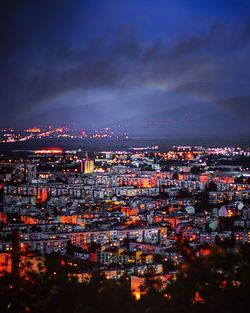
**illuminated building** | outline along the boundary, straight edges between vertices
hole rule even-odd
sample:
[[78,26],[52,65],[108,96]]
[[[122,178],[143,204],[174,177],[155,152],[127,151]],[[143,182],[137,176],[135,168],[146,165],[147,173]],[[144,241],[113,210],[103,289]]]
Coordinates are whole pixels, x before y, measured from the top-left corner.
[[48,194],[47,196],[47,189],[45,188],[39,188],[37,191],[36,200],[38,204],[42,204],[42,203],[46,202]]
[[193,160],[194,157],[193,152],[189,151],[187,152],[185,152],[184,155],[185,160]]
[[62,154],[63,150],[62,152],[62,149],[58,148],[52,148],[48,149],[43,149],[37,150],[36,149],[35,154]]
[[76,215],[60,215],[62,216],[58,216],[58,219],[60,223],[65,224],[77,224],[78,222],[78,216]]
[[84,160],[80,160],[80,173],[84,173]]
[[35,217],[30,216],[26,215],[21,215],[21,221],[27,225],[34,225],[38,223],[38,219]]
[[[19,268],[20,276],[24,276],[30,272],[31,270],[37,273],[38,273],[45,270],[44,261],[45,260],[41,257],[34,256],[30,255],[21,255],[20,258],[20,264]],[[2,252],[1,254],[0,252],[0,276],[4,276],[3,275],[4,272],[11,273],[12,269],[13,258],[11,254],[11,253]]]
[[80,160],[80,171],[81,173],[90,174],[94,172],[94,161],[89,159],[87,156],[86,159]]
[[94,169],[94,164],[93,160],[91,160],[87,158],[84,163],[84,173],[89,174],[89,173],[93,173]]
[[0,276],[2,276],[4,272],[6,272],[10,273],[11,271],[12,265],[12,261],[11,254],[9,253],[0,253]]

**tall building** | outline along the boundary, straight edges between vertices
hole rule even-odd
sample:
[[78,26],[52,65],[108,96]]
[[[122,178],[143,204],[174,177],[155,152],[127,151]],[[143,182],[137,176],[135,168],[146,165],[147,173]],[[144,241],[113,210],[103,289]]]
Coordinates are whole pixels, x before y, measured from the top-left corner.
[[89,158],[87,155],[86,158],[81,160],[80,161],[80,172],[83,173],[88,174],[93,173],[94,169],[94,161],[89,159]]
[[18,163],[20,164],[15,164],[13,170],[12,168],[11,177],[14,183],[26,183],[30,184],[32,183],[32,179],[35,179],[37,176],[37,169],[35,164],[22,164]]
[[83,159],[84,160],[80,160],[80,173],[84,173],[84,164],[85,160]]
[[36,195],[36,200],[37,204],[41,204],[47,201],[48,196],[47,191],[47,189],[45,188],[37,188]]
[[84,173],[87,174],[93,173],[94,169],[94,161],[89,159],[88,157],[86,160],[85,158],[84,167]]
[[26,180],[28,184],[32,183],[32,180],[36,178],[37,176],[37,174],[36,165],[32,164],[27,164],[26,169]]
[[26,181],[26,172],[25,165],[23,164],[16,164],[12,166],[14,167],[13,168],[11,174],[12,181],[15,183],[25,183]]

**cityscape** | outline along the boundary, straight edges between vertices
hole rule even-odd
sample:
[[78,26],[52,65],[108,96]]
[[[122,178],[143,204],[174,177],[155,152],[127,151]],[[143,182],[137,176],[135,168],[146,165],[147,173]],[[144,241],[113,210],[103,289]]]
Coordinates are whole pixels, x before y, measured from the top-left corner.
[[56,127],[51,125],[47,125],[45,126],[34,127],[28,128],[0,128],[0,143],[11,143],[29,141],[39,139],[93,139],[100,139],[104,138],[109,139],[129,139],[127,132],[116,131],[109,128],[99,129],[81,129],[73,125],[70,127],[64,125],[60,127]]
[[[90,284],[93,274],[103,275],[98,283],[111,280],[116,284],[124,279],[128,294],[138,303],[152,287],[163,299],[156,305],[171,302],[171,298],[176,296],[171,288],[178,286],[179,280],[184,283],[182,275],[187,275],[196,262],[212,262],[211,272],[215,271],[218,279],[216,287],[220,289],[235,288],[242,288],[237,268],[230,269],[230,277],[220,263],[214,263],[216,259],[235,257],[242,252],[241,258],[249,258],[250,249],[250,148],[228,147],[218,148],[182,146],[175,146],[163,151],[157,146],[131,147],[125,150],[102,151],[66,150],[57,147],[15,152],[10,155],[4,154],[0,156],[1,202],[0,220],[1,224],[0,261],[1,274],[7,273],[26,280],[32,272],[41,276],[46,270],[46,258],[54,258],[61,268],[53,272],[55,283],[64,269],[67,280],[82,284]],[[207,284],[199,281],[198,277],[193,286],[192,305],[201,305],[205,300]],[[240,259],[233,262],[244,262]],[[57,267],[56,263],[49,266]]]
[[205,1],[191,0],[127,0],[60,1],[2,0],[0,7],[0,96],[0,313],[11,313],[207,313],[216,312],[223,313],[248,312],[250,287],[250,75],[250,4],[248,0]]

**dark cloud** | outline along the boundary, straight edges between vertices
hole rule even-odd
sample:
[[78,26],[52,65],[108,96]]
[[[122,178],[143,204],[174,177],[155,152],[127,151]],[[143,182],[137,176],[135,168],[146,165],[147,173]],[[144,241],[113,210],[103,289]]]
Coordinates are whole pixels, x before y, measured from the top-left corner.
[[[217,79],[218,71],[226,76],[228,63],[224,64],[221,61],[221,56],[226,59],[229,58],[237,60],[237,55],[241,53],[241,49],[248,48],[248,43],[247,36],[241,41],[241,45],[235,44],[235,40],[229,43],[228,39],[229,29],[215,25],[209,31],[205,36],[193,36],[184,39],[172,47],[164,46],[162,42],[158,40],[149,45],[143,45],[138,38],[134,39],[130,41],[115,37],[108,42],[102,39],[96,40],[90,43],[89,46],[82,50],[75,50],[70,47],[64,47],[55,52],[54,56],[50,56],[50,60],[44,60],[39,69],[30,79],[27,87],[30,97],[27,102],[43,100],[75,89],[104,88],[122,87],[132,84],[142,85],[146,83],[169,83],[174,86],[174,81],[176,77],[181,76],[184,83],[191,80],[202,81],[206,80],[207,74],[209,74],[210,79]],[[235,35],[237,39],[243,36],[240,29]],[[238,65],[236,64],[231,66],[236,74]],[[248,69],[246,68],[245,75],[248,74]],[[233,77],[224,77],[225,80]]]
[[[73,7],[72,1],[66,0],[55,0],[50,2],[41,0],[34,1],[30,0],[10,0],[12,1],[2,0],[0,4],[0,38],[1,46],[0,53],[1,57],[5,57],[9,58],[20,53],[24,49],[26,54],[28,49],[41,48],[42,44],[46,45],[50,43],[52,47],[62,42],[62,32],[68,33],[72,28],[72,24],[69,17],[72,11]],[[67,15],[65,13],[67,9]]]
[[[37,115],[42,111],[55,112],[51,106],[58,98],[77,91],[96,94],[104,91],[109,94],[123,92],[123,99],[112,102],[110,111],[115,111],[120,102],[128,101],[134,109],[137,115],[139,105],[141,112],[148,112],[150,104],[143,96],[138,98],[136,88],[143,94],[152,86],[156,88],[163,88],[164,92],[161,96],[157,98],[161,106],[168,102],[169,96],[167,91],[185,84],[185,88],[179,89],[182,93],[200,95],[199,90],[187,87],[189,82],[211,82],[220,84],[229,83],[235,86],[235,95],[241,95],[240,81],[245,84],[250,81],[250,62],[249,58],[250,46],[250,19],[244,14],[239,22],[228,23],[209,20],[206,29],[201,30],[198,26],[190,32],[184,30],[189,25],[183,25],[183,34],[170,40],[167,32],[153,32],[145,35],[138,23],[133,22],[120,26],[112,33],[100,31],[104,25],[100,24],[100,29],[91,29],[85,19],[88,20],[88,6],[85,1],[37,1],[35,5],[31,5],[31,1],[6,1],[0,8],[0,17],[1,21],[0,32],[0,69],[1,73],[0,88],[2,111],[5,117],[0,117],[0,122],[6,124],[6,120],[13,121],[25,119],[28,111],[28,116]],[[231,96],[231,91],[224,88],[222,93],[212,93],[225,98]],[[205,99],[213,97],[203,86],[201,89]],[[76,11],[76,3],[81,4],[81,10],[80,19]],[[155,90],[153,90],[150,99],[155,96]],[[194,88],[199,89],[200,84],[196,84]],[[72,99],[72,104],[80,99]],[[234,5],[236,1],[229,1]]]

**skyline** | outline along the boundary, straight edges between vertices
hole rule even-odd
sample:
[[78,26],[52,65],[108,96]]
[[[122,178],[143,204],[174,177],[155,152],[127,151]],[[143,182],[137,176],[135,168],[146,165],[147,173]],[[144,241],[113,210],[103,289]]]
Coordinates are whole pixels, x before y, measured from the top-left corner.
[[248,84],[250,77],[250,62],[248,57],[250,48],[250,5],[248,1],[200,1],[125,1],[74,1],[64,1],[37,1],[35,5],[30,1],[1,1],[0,68],[1,72],[0,97],[1,109],[0,126],[31,126],[36,124],[72,122],[76,122],[83,127],[114,127],[118,125],[124,126],[132,134],[151,134],[155,136],[183,137],[197,134],[202,135],[241,136],[249,134],[248,120],[250,113]]

